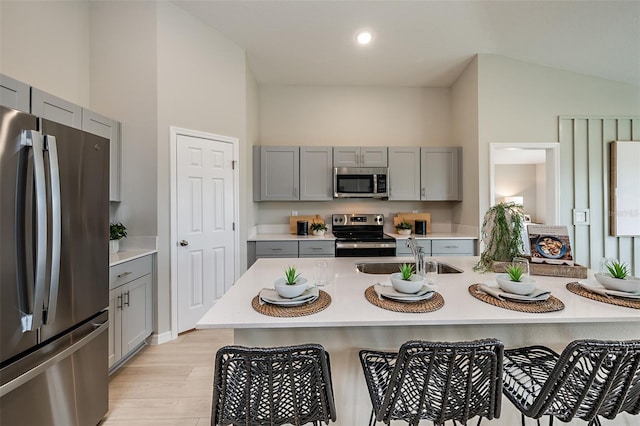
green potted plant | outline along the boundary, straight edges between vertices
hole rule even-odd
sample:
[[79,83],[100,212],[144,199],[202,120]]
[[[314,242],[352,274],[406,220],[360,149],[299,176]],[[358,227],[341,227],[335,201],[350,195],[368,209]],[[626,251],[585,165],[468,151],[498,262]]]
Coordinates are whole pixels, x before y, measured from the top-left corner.
[[520,265],[511,265],[506,268],[506,273],[496,275],[496,281],[501,289],[507,292],[522,295],[527,295],[532,293],[535,289],[536,282],[531,278],[524,275],[524,271]]
[[323,236],[327,230],[328,229],[326,225],[322,222],[312,222],[310,226],[310,227],[312,231],[313,235],[319,236]]
[[474,271],[492,271],[493,261],[511,262],[513,258],[521,256],[524,251],[524,247],[522,235],[524,215],[522,210],[523,206],[518,204],[501,202],[489,208],[484,217],[481,232],[482,243],[484,244],[484,249],[481,254],[479,262],[473,267]]
[[598,282],[607,289],[631,293],[636,293],[640,292],[640,278],[631,276],[629,266],[625,263],[620,262],[616,260],[605,263],[606,272],[596,273],[595,277]]
[[414,273],[414,265],[404,263],[400,265],[400,272],[398,272],[391,274],[390,278],[393,288],[398,292],[411,294],[419,291],[424,284],[424,277]]
[[116,223],[110,223],[110,235],[109,250],[110,254],[118,253],[119,249],[119,241],[123,238],[127,237],[127,229],[122,223],[118,222]]
[[298,272],[295,266],[289,266],[284,272],[284,277],[279,278],[275,281],[274,286],[278,294],[282,297],[287,298],[291,298],[299,296],[307,289],[306,282],[308,281],[300,275],[302,274]]
[[412,227],[411,223],[405,221],[398,223],[395,227],[398,234],[405,235],[410,235],[411,233]]

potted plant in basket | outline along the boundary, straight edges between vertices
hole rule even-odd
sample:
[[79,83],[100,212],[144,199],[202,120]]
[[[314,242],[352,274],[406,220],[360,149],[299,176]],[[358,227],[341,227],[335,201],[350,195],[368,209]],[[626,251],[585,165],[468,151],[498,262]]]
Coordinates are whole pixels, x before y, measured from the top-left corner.
[[515,257],[521,256],[524,251],[524,246],[522,238],[522,234],[524,215],[522,210],[523,206],[519,204],[502,202],[492,206],[485,214],[481,231],[481,236],[484,249],[480,257],[480,261],[473,267],[474,271],[491,271],[494,261],[510,262]]
[[424,277],[414,273],[414,264],[403,264],[399,266],[401,271],[391,274],[390,278],[393,288],[397,291],[403,293],[415,293],[419,291],[424,284]]
[[110,223],[110,230],[109,253],[111,254],[119,252],[119,240],[123,238],[127,237],[127,229],[122,223],[118,222],[116,223]]
[[398,233],[398,234],[405,235],[409,235],[411,234],[412,226],[409,222],[403,221],[405,222],[398,223],[395,227]]
[[596,280],[607,289],[631,293],[640,292],[640,278],[634,277],[630,275],[629,265],[618,261],[605,262],[605,266],[608,272],[595,273]]
[[310,226],[310,227],[312,231],[313,235],[319,236],[323,236],[327,230],[328,229],[326,225],[322,222],[312,222]]
[[291,298],[299,296],[305,291],[307,287],[306,284],[307,280],[301,277],[301,273],[298,273],[295,266],[289,266],[285,271],[285,276],[280,278],[275,281],[274,286],[278,294],[282,297],[287,298]]

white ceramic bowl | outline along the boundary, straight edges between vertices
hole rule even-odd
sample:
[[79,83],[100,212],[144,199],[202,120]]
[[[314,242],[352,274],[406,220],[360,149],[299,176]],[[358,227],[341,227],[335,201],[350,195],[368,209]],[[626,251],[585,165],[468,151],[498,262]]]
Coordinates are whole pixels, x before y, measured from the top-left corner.
[[522,295],[526,295],[530,294],[535,290],[536,284],[535,280],[529,277],[525,276],[522,277],[520,282],[515,282],[510,279],[508,274],[499,274],[496,276],[496,280],[500,288],[504,291],[515,294]]
[[611,277],[608,273],[595,273],[594,275],[597,281],[603,286],[607,289],[631,293],[635,293],[640,292],[640,278],[634,277],[629,277],[629,276],[624,279],[620,279]]
[[402,279],[402,272],[398,272],[390,275],[390,280],[394,289],[399,292],[403,293],[412,294],[417,292],[421,289],[424,284],[424,277],[414,273],[409,281]]
[[301,295],[307,288],[307,280],[304,278],[298,278],[295,284],[291,285],[287,284],[285,278],[279,278],[274,282],[274,286],[277,292],[281,297],[286,298],[293,298]]
[[411,229],[397,229],[397,233],[401,235],[410,235],[411,233]]

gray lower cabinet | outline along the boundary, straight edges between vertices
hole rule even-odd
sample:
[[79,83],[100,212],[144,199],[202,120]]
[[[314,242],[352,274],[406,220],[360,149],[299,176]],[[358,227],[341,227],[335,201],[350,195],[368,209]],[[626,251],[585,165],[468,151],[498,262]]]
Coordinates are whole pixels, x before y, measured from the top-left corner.
[[144,345],[145,340],[152,332],[153,306],[152,302],[153,292],[153,255],[143,257],[110,267],[109,316],[109,367],[112,371]]
[[23,112],[30,113],[30,98],[31,88],[27,84],[4,75],[0,73],[0,105],[18,110]]
[[461,147],[423,147],[420,152],[421,160],[421,193],[420,200],[425,201],[458,201],[462,200],[461,193]]
[[247,268],[251,267],[257,258],[295,258],[324,257],[335,257],[335,242],[332,240],[292,240],[290,241],[251,241],[247,242]]
[[439,239],[437,240],[432,240],[431,252],[433,256],[475,256],[475,240],[469,239]]
[[335,242],[331,240],[327,240],[319,241],[310,240],[308,241],[299,241],[299,248],[298,257],[302,258],[311,257],[335,257]]
[[[402,240],[398,239],[396,242],[396,256],[412,256],[411,250],[407,244],[407,240]],[[432,245],[431,240],[427,239],[416,239],[417,245],[423,248],[423,253],[428,256],[432,255],[431,254],[431,249]]]

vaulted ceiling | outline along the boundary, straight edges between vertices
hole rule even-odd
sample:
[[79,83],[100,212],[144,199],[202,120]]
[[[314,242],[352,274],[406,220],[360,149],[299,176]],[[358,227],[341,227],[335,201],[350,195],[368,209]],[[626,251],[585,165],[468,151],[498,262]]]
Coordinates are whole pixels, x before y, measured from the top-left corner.
[[[260,84],[409,86],[416,87],[449,87],[476,53],[492,53],[537,64],[640,86],[640,1],[431,1],[376,1],[364,0],[342,1],[274,1],[224,0],[204,1],[174,0],[175,4],[202,20],[230,40],[245,49],[251,70]],[[373,42],[367,46],[357,46],[355,42],[356,31],[368,28],[373,34]]]

